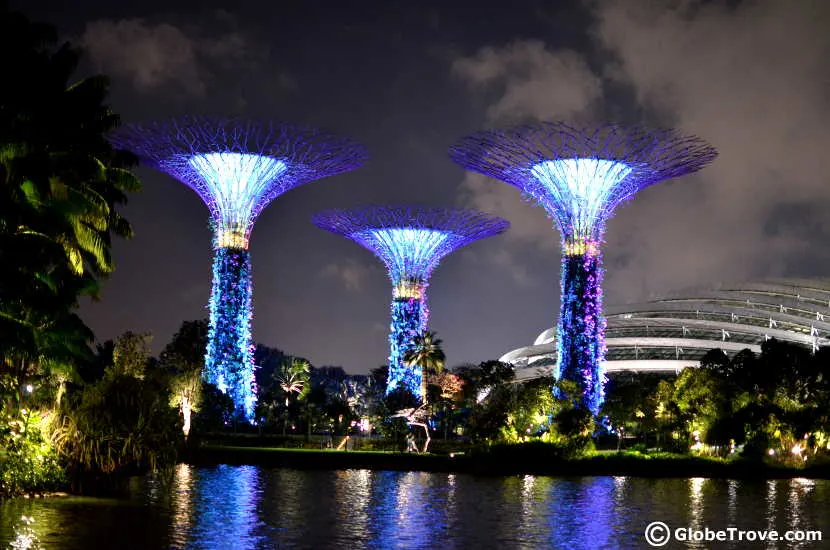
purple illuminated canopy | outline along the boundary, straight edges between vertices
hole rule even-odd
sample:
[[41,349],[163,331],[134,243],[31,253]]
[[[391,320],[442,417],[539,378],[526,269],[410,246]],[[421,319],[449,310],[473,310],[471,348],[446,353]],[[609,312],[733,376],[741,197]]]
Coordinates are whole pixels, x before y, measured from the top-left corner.
[[660,181],[697,171],[713,161],[717,154],[716,149],[700,138],[683,134],[675,130],[616,125],[575,126],[562,122],[542,122],[500,130],[486,130],[462,138],[451,147],[449,154],[452,160],[469,170],[509,183],[540,204],[556,222],[565,239],[595,241],[601,238],[607,220],[619,204],[632,198],[637,191]]
[[386,266],[393,285],[393,300],[391,306],[389,373],[387,383],[387,393],[400,387],[408,390],[424,399],[423,372],[421,366],[409,366],[404,361],[407,351],[413,348],[415,337],[427,328],[429,315],[426,292],[430,275],[440,260],[458,248],[474,241],[503,233],[510,223],[498,217],[472,210],[399,206],[395,207],[366,207],[349,210],[332,210],[319,213],[313,217],[313,223],[321,228],[351,239],[374,253]]
[[349,238],[371,251],[384,262],[394,284],[407,279],[426,281],[440,260],[458,248],[475,241],[502,233],[510,226],[507,221],[492,215],[473,210],[440,208],[370,206],[348,210],[330,210],[319,213],[313,217],[313,223],[323,229]]
[[[113,133],[109,139],[116,147],[132,151],[147,165],[167,173],[196,191],[209,208],[220,240],[218,245],[246,248],[254,222],[264,207],[281,194],[304,183],[351,170],[363,164],[367,157],[364,148],[352,140],[314,128],[275,121],[258,122],[246,120],[203,117],[183,117],[167,121],[125,126]],[[223,244],[226,235],[229,242]]]
[[703,140],[671,130],[614,125],[576,126],[561,122],[542,122],[534,124],[499,130],[482,131],[463,138],[450,147],[450,158],[467,169],[511,184],[542,206],[560,229],[562,243],[562,257],[560,313],[558,325],[556,377],[578,382],[583,390],[582,404],[597,415],[603,400],[604,374],[602,368],[605,352],[604,334],[605,322],[602,316],[602,260],[601,245],[606,223],[618,205],[630,199],[641,189],[658,182],[700,170],[717,156],[716,150]]

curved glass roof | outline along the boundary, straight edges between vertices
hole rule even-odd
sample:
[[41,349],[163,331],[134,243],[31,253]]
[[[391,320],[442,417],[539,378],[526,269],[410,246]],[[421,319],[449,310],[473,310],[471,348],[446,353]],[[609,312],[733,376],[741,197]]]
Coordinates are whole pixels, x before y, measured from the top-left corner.
[[[772,338],[808,346],[815,350],[830,343],[830,279],[775,279],[759,282],[722,284],[711,288],[681,291],[647,302],[606,308],[606,370],[675,371],[688,366],[696,366],[705,353],[712,349],[720,348],[731,356],[744,349],[759,353],[762,342]],[[517,368],[517,380],[549,374],[556,359],[556,327],[541,332],[532,345],[508,352],[499,359],[511,363]]]

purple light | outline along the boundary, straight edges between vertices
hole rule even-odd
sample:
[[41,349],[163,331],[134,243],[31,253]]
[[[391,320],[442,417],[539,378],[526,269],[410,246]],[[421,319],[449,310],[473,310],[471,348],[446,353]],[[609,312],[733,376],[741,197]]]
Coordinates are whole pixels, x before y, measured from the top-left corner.
[[697,137],[683,135],[671,129],[649,129],[612,125],[577,127],[559,122],[543,122],[504,130],[483,131],[461,139],[450,150],[450,158],[467,169],[512,184],[543,207],[559,228],[562,238],[562,261],[560,313],[558,327],[558,363],[555,369],[556,376],[578,382],[583,388],[583,405],[596,414],[603,400],[604,374],[601,367],[605,351],[604,335],[605,321],[602,315],[602,271],[601,245],[606,223],[618,205],[630,199],[641,189],[660,181],[697,171],[713,161],[717,154],[715,149]]
[[278,122],[259,123],[241,120],[228,120],[199,117],[184,117],[166,122],[126,126],[109,137],[116,148],[132,151],[147,165],[169,174],[196,191],[210,210],[214,232],[214,275],[210,303],[210,328],[204,377],[232,397],[239,412],[252,422],[256,398],[251,336],[252,302],[250,258],[247,251],[253,225],[261,211],[274,199],[290,189],[311,181],[357,168],[367,159],[364,149],[352,141],[311,128]]
[[387,384],[387,393],[399,386],[405,387],[415,395],[421,397],[421,367],[409,368],[402,360],[410,346],[413,336],[427,327],[428,313],[426,291],[431,273],[442,259],[458,248],[475,241],[502,233],[509,227],[509,223],[500,218],[472,210],[458,210],[439,208],[395,207],[366,207],[352,210],[331,210],[314,215],[313,221],[318,227],[349,238],[372,252],[385,264],[393,286],[392,319],[390,337],[389,377]]

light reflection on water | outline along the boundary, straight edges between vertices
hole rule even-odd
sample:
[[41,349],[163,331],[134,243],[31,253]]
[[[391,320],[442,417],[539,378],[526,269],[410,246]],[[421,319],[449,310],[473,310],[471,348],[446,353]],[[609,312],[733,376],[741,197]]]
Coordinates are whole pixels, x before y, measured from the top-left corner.
[[[646,547],[642,534],[647,523],[660,520],[672,527],[763,529],[821,529],[827,535],[824,543],[785,543],[750,546],[767,548],[829,548],[830,519],[826,513],[830,499],[830,481],[797,479],[754,482],[706,479],[645,479],[626,477],[555,478],[532,476],[488,478],[465,475],[357,470],[339,471],[305,471],[247,466],[202,468],[179,465],[168,480],[150,476],[136,484],[137,493],[129,500],[70,498],[0,502],[0,547],[82,549],[181,548],[221,549],[226,548],[548,548],[625,550]],[[666,548],[744,548],[740,543],[673,542]]]

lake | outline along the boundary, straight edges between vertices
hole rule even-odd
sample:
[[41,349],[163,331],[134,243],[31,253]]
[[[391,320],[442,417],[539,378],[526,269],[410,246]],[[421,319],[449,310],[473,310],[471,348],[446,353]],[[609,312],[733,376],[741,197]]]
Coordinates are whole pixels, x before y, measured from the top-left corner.
[[[116,549],[193,548],[213,549],[328,548],[421,548],[462,549],[499,548],[626,549],[649,548],[643,535],[647,525],[658,520],[665,523],[672,532],[681,527],[680,538],[705,540],[671,540],[663,548],[830,548],[830,481],[808,479],[744,481],[705,479],[648,479],[625,477],[556,478],[527,476],[503,478],[431,473],[356,470],[336,471],[273,469],[254,466],[196,467],[179,464],[172,476],[135,479],[131,499],[78,498],[20,499],[0,503],[0,548]],[[766,530],[776,530],[780,536],[803,537],[811,530],[823,531],[824,542],[758,542]],[[717,529],[744,542],[714,539]],[[661,526],[652,532],[659,543]]]

